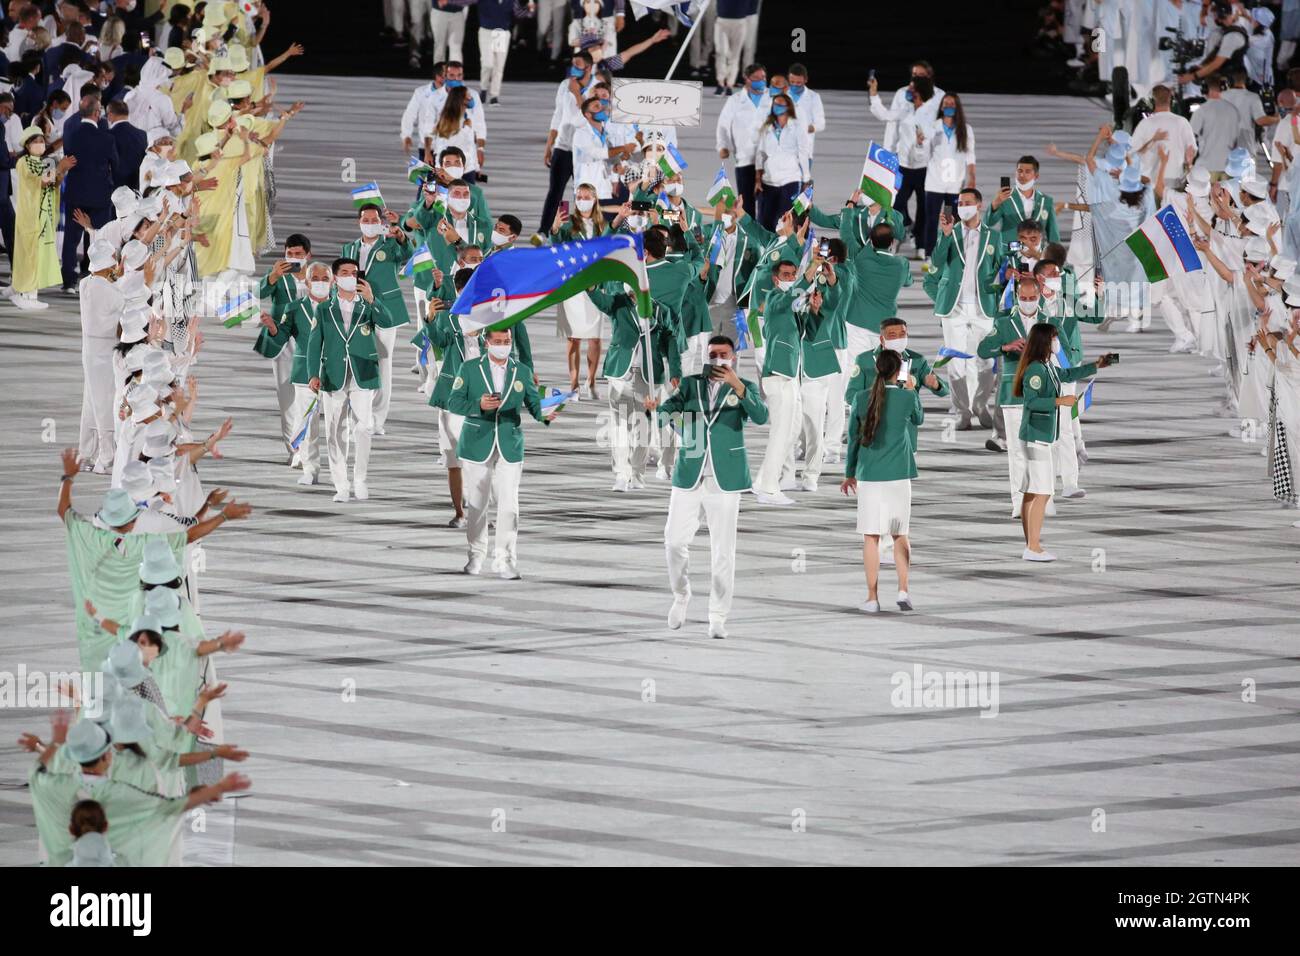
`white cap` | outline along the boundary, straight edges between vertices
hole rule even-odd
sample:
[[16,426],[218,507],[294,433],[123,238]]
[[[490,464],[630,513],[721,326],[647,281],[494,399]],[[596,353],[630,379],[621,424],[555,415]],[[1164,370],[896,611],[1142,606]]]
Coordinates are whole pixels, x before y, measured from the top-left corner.
[[115,210],[116,218],[120,219],[124,217],[125,213],[131,209],[138,200],[136,193],[129,186],[120,186],[113,191],[110,198]]
[[136,460],[128,463],[124,468],[121,476],[120,485],[131,497],[136,503],[146,501],[154,495],[156,491],[148,465],[142,461]]
[[1257,199],[1264,200],[1268,200],[1268,185],[1264,180],[1257,178],[1242,181],[1242,191]]
[[144,355],[151,350],[148,345],[144,343],[140,343],[127,351],[124,357],[124,366],[128,372],[141,371],[144,366]]
[[152,460],[148,463],[148,467],[154,488],[159,492],[170,493],[174,492],[177,487],[175,458],[171,454],[157,457],[151,456]]
[[1293,275],[1292,277],[1285,280],[1283,286],[1283,291],[1285,298],[1285,304],[1290,307],[1300,307],[1300,275]]
[[1189,170],[1186,180],[1186,191],[1191,195],[1198,197],[1209,196],[1211,179],[1208,169],[1201,166],[1194,166]]
[[175,426],[171,422],[164,419],[158,419],[146,426],[142,453],[151,458],[156,458],[170,455],[174,448],[176,432]]
[[[150,313],[146,310],[131,309],[124,312],[119,321],[121,328],[119,341],[126,343],[132,343],[139,342],[146,337]],[[143,364],[136,366],[142,370]],[[143,363],[143,355],[140,362]]]
[[1289,279],[1295,274],[1297,267],[1297,260],[1278,254],[1273,257],[1270,263],[1275,275],[1284,281]]
[[122,248],[122,261],[125,267],[134,271],[142,269],[150,254],[149,247],[138,240],[132,238]]
[[97,241],[92,243],[88,251],[89,269],[92,273],[113,267],[117,261],[115,251],[110,243]]
[[1270,246],[1267,240],[1261,236],[1251,236],[1245,244],[1243,253],[1246,260],[1252,262],[1267,262],[1272,255]]

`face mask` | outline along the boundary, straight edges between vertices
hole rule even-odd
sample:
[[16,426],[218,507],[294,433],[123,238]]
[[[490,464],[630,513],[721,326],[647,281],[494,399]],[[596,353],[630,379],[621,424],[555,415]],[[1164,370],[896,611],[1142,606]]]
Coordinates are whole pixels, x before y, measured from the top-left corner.
[[1018,299],[1018,305],[1020,314],[1028,316],[1031,316],[1037,313],[1039,305],[1037,299],[1031,300]]
[[728,368],[732,367],[732,360],[724,358],[711,356],[710,359],[710,364],[715,367],[724,367]]
[[462,87],[464,85],[463,80],[455,79],[449,79],[445,81],[444,86],[447,89],[453,89]]
[[794,280],[778,280],[774,283],[778,289],[783,292],[790,291],[794,285]]
[[805,88],[804,86],[799,86],[791,85],[788,90],[789,93],[796,102],[800,100]]
[[455,165],[449,166],[445,164],[442,167],[444,171],[450,178],[455,179],[461,178],[464,171],[464,167],[460,165]]
[[761,94],[766,90],[767,84],[765,80],[757,79],[751,81],[749,85],[752,92]]
[[784,115],[786,112],[786,107],[781,104],[775,104],[772,109],[772,115],[778,117]]
[[962,222],[968,222],[978,214],[979,210],[978,206],[959,206],[957,210],[959,218]]
[[1036,187],[1037,178],[1033,178],[1026,182],[1017,184],[1019,189],[1026,192],[1032,191]]
[[1062,278],[1058,276],[1056,277],[1049,277],[1044,280],[1044,285],[1046,289],[1053,293],[1060,293],[1062,286]]
[[724,229],[731,229],[734,223],[734,217],[730,214],[723,214],[721,219]]
[[645,228],[647,221],[645,217],[641,216],[629,216],[626,221],[629,228],[634,232],[640,232]]
[[595,200],[591,199],[578,199],[576,202],[576,206],[579,211],[585,214],[590,212],[594,208]]
[[511,244],[513,241],[512,237],[494,231],[491,235],[491,242],[494,247],[499,247]]
[[493,344],[488,346],[488,351],[491,357],[500,360],[505,360],[509,358],[511,350],[511,344]]
[[576,66],[571,66],[569,70],[569,76],[572,78],[580,78],[584,75],[584,71],[580,68]]
[[374,238],[380,235],[384,230],[384,225],[380,223],[361,222],[360,227],[360,231],[363,236],[367,238]]
[[28,149],[30,154],[34,156],[42,156],[46,150],[46,143],[32,143]]
[[52,112],[52,117],[55,122],[62,120],[66,114],[66,110],[60,109],[54,109]]
[[609,117],[609,112],[602,110],[592,114],[592,119],[599,123],[607,121]]
[[943,116],[948,117],[955,117],[956,113],[955,107],[945,107],[942,111]]
[[448,205],[451,210],[458,214],[463,214],[470,207],[470,199],[467,197],[450,197],[448,200]]
[[908,343],[908,337],[905,335],[900,337],[891,339],[882,339],[881,342],[884,347],[895,352],[902,353],[907,349]]
[[665,186],[665,190],[670,196],[675,197],[681,196],[684,191],[684,185],[680,183],[671,183]]
[[348,276],[338,276],[336,280],[336,284],[341,291],[350,293],[355,292],[357,284],[356,276],[350,275]]
[[311,296],[317,299],[323,299],[328,295],[331,283],[327,281],[314,281],[308,284]]

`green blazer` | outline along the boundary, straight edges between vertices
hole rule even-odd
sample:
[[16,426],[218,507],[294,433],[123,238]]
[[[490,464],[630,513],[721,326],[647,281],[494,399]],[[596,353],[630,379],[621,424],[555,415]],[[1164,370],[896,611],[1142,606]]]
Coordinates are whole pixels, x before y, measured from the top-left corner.
[[888,207],[880,207],[875,215],[871,214],[869,206],[846,205],[839,210],[838,215],[832,215],[822,210],[814,204],[810,210],[809,215],[814,225],[822,228],[838,230],[840,239],[844,242],[850,259],[864,249],[870,247],[870,234],[876,223],[887,222],[892,228],[895,239],[901,239],[904,232],[902,212]]
[[1057,327],[1071,363],[1076,365],[1082,363],[1084,357],[1081,336],[1081,324],[1099,325],[1106,319],[1104,294],[1097,294],[1091,307],[1084,306],[1077,295],[1077,281],[1073,270],[1068,267],[1062,276],[1062,289],[1054,306],[1049,306],[1047,299],[1041,299],[1044,319]]
[[349,364],[358,387],[375,390],[380,384],[378,361],[374,334],[384,313],[378,306],[368,303],[359,295],[355,296],[351,322],[345,330],[336,292],[316,309],[316,322],[311,331],[307,359],[309,377],[319,377],[322,391],[337,391],[344,386]]
[[1032,201],[1026,204],[1020,192],[1013,186],[1012,195],[996,209],[990,209],[986,218],[991,227],[1000,231],[1000,238],[1004,245],[1016,240],[1019,224],[1025,220],[1034,220],[1043,228],[1045,242],[1060,242],[1060,234],[1055,212],[1055,202],[1051,197],[1037,190]]
[[995,317],[993,331],[981,340],[977,348],[978,357],[999,360],[999,374],[998,404],[1002,406],[1018,406],[1023,404],[1022,397],[1014,395],[1014,381],[1021,355],[1021,351],[1005,352],[1002,347],[1018,339],[1027,338],[1028,333],[1037,320],[1026,320],[1016,308]]
[[870,390],[859,392],[851,406],[848,428],[849,443],[845,463],[845,478],[855,478],[859,481],[878,482],[917,478],[918,473],[915,458],[917,429],[925,418],[918,392],[900,385],[887,385],[884,391],[884,406],[871,444],[864,448],[861,443],[862,424],[869,408],[872,394]]
[[[747,215],[741,217],[735,225],[734,267],[732,271],[730,291],[739,304],[757,265],[766,242],[751,224],[753,220]],[[713,220],[704,224],[701,246],[705,259],[712,244],[714,233],[723,228],[721,221]],[[707,300],[712,302],[721,274],[721,266],[716,264],[711,267],[706,287]]]
[[740,398],[729,385],[722,384],[710,403],[708,383],[702,373],[682,378],[677,390],[659,406],[659,415],[665,417],[678,412],[682,417],[681,446],[678,451],[672,479],[674,487],[688,489],[696,488],[703,476],[705,456],[708,456],[714,476],[721,490],[736,492],[750,490],[751,481],[744,438],[744,425],[747,420],[759,425],[768,422],[768,409],[760,396],[758,384],[744,379],[745,393]]
[[799,284],[787,292],[773,290],[767,297],[762,312],[762,331],[765,350],[762,377],[775,375],[797,379],[801,368],[803,327],[806,313],[795,313],[794,308],[796,296],[802,294]]
[[[444,310],[438,312],[429,330],[429,337],[433,346],[441,350],[442,360],[438,376],[429,400],[429,405],[445,409],[449,408],[448,402],[461,367],[466,359],[464,337],[459,317]],[[481,337],[479,357],[483,354]]]
[[[550,234],[550,245],[579,241],[586,241],[588,237],[576,230],[570,220],[565,220],[556,231]],[[596,238],[611,234],[612,231],[607,221],[604,226],[594,231],[591,238]]]
[[[844,398],[846,404],[852,404],[859,392],[870,389],[876,378],[876,360],[884,346],[879,345],[873,350],[865,351],[859,354],[850,368]],[[916,379],[918,391],[921,387],[929,388],[923,382],[933,371],[927,359],[920,353],[911,349],[905,349],[901,357],[910,363],[909,374]],[[937,396],[948,396],[948,387],[943,378],[936,375],[938,387],[930,390]]]
[[655,302],[664,305],[677,316],[681,332],[681,348],[685,349],[686,339],[699,333],[711,331],[712,326],[705,289],[705,283],[699,279],[698,267],[692,267],[689,257],[682,257],[674,261],[666,259],[647,264],[646,270],[651,295]]
[[477,213],[472,204],[466,215],[465,234],[461,235],[456,243],[450,245],[437,230],[437,222],[446,221],[455,228],[455,223],[449,213],[439,217],[435,216],[432,223],[424,233],[425,240],[439,269],[445,273],[454,269],[458,251],[468,245],[475,245],[486,254],[492,248],[490,236],[495,224],[495,220]]
[[274,336],[264,327],[260,329],[254,348],[257,353],[267,358],[276,358],[290,340],[294,340],[295,346],[291,367],[291,382],[296,385],[307,385],[312,375],[309,360],[310,339],[316,324],[316,307],[308,297],[294,299],[288,310],[273,320],[278,328]]
[[307,285],[305,281],[301,281],[291,274],[284,275],[275,283],[270,283],[270,272],[260,280],[259,299],[270,300],[270,314],[277,323],[294,301],[307,295]]
[[654,303],[654,315],[648,321],[651,356],[646,356],[644,345],[645,338],[635,300],[622,283],[606,283],[587,290],[595,307],[611,318],[611,337],[602,372],[607,378],[622,379],[631,373],[633,356],[641,344],[639,368],[646,381],[658,384],[682,377],[681,358],[682,346],[675,317],[669,309],[658,302]]
[[371,285],[378,310],[376,325],[380,328],[393,328],[409,323],[410,317],[405,297],[398,276],[415,250],[410,238],[400,241],[384,235],[371,247],[369,255],[362,257],[360,240],[353,240],[342,247],[342,256],[357,260],[367,282]]
[[882,319],[898,316],[898,298],[902,288],[914,284],[908,259],[886,252],[881,252],[868,245],[850,259],[855,278],[856,293],[845,315],[847,323],[879,334]]
[[762,302],[764,297],[774,286],[772,267],[782,261],[791,262],[797,266],[802,262],[803,248],[796,235],[792,234],[783,238],[766,229],[746,214],[740,221],[740,225],[748,230],[752,240],[760,242],[758,260],[748,275],[744,291],[738,299],[738,304],[749,309]]
[[811,379],[840,373],[837,350],[846,337],[843,314],[844,304],[851,296],[851,291],[848,287],[852,280],[837,267],[836,283],[832,285],[827,282],[826,276],[818,275],[812,285],[823,294],[823,302],[819,313],[815,313],[810,309],[802,315],[801,344],[803,374]]
[[1021,441],[1054,442],[1058,436],[1059,415],[1056,400],[1060,394],[1060,383],[1077,381],[1094,376],[1098,369],[1096,362],[1078,365],[1068,369],[1059,369],[1041,362],[1033,362],[1028,365],[1022,380],[1023,402],[1025,410],[1020,430]]
[[[972,267],[965,259],[965,227],[957,222],[951,234],[940,234],[931,259],[933,270],[925,279],[923,286],[934,302],[936,317],[945,317],[951,314],[957,305],[965,269]],[[991,318],[997,314],[1002,289],[997,280],[998,267],[1002,257],[1001,243],[996,232],[990,229],[986,222],[982,222],[979,228],[978,261],[972,265],[976,270],[976,296],[982,315]]]
[[512,359],[507,360],[502,405],[490,413],[480,408],[480,399],[493,391],[489,356],[484,356],[464,362],[454,380],[447,406],[448,410],[465,417],[456,452],[462,460],[477,463],[486,462],[496,447],[504,460],[516,463],[524,461],[524,439],[522,429],[522,411],[526,411],[543,424],[549,425],[542,412],[540,395],[533,382],[533,369]]

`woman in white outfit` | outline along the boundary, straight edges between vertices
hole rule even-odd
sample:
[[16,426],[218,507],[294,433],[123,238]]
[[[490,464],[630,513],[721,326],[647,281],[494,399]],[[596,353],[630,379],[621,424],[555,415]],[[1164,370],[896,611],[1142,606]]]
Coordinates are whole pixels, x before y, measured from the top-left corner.
[[[602,316],[586,293],[582,292],[557,306],[557,334],[567,339],[567,357],[570,380],[570,391],[579,390],[582,343],[587,341],[587,379],[581,384],[580,399],[589,400],[595,396],[596,378],[599,372],[602,347]],[[599,209],[597,189],[591,183],[580,183],[575,191],[575,208],[567,218],[562,217],[563,209],[558,209],[551,233],[551,244],[596,238],[605,234],[609,228],[604,213]]]

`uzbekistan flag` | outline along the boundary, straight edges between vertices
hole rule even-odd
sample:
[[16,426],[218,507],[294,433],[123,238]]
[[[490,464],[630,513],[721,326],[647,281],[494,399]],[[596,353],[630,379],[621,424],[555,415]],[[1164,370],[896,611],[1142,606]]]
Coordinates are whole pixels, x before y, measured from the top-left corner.
[[675,146],[669,143],[663,156],[659,158],[658,165],[666,177],[671,177],[678,174],[687,168],[687,163]]
[[1180,275],[1203,269],[1200,258],[1176,209],[1170,204],[1159,210],[1132,234],[1125,241],[1143,267],[1149,282],[1155,283],[1169,278],[1173,275]]
[[861,177],[860,188],[870,201],[875,202],[886,208],[891,208],[898,190],[902,183],[902,178],[898,158],[896,154],[885,149],[875,142],[870,142]]
[[650,10],[672,12],[680,23],[689,29],[693,24],[693,18],[704,8],[700,0],[632,0],[632,8],[635,16],[638,20]]
[[409,181],[414,184],[420,183],[427,179],[433,178],[434,174],[434,170],[427,164],[421,161],[416,157],[413,156],[408,158],[407,176]]
[[1076,419],[1080,417],[1081,413],[1090,409],[1093,403],[1093,390],[1095,383],[1095,379],[1089,383],[1072,408],[1071,412],[1072,418]]
[[723,201],[727,207],[734,205],[737,197],[726,175],[725,166],[720,168],[716,177],[706,197],[706,204],[714,206]]
[[938,357],[932,365],[932,369],[938,369],[948,364],[955,359],[972,359],[974,356],[945,346],[940,348],[938,353]]
[[723,246],[725,231],[719,224],[715,229],[708,253],[708,262],[710,266],[716,265]]
[[792,205],[792,210],[796,216],[801,216],[809,210],[812,206],[813,190],[809,187],[794,198]]
[[544,397],[541,398],[540,405],[542,409],[547,409],[557,406],[562,408],[564,404],[578,395],[578,391],[563,391],[558,388],[552,387],[545,390]]
[[218,318],[226,328],[232,328],[241,324],[258,313],[259,309],[259,303],[256,297],[250,292],[244,292],[233,299],[223,304],[218,310]]
[[294,450],[298,450],[302,442],[307,435],[318,404],[318,396],[314,396],[305,414],[301,428],[292,441],[289,446]]
[[351,191],[353,205],[358,208],[369,203],[384,205],[378,184],[372,181],[361,186]]
[[623,283],[635,292],[639,315],[648,318],[653,314],[641,235],[620,234],[544,247],[508,249],[484,259],[449,310],[460,318],[461,329],[468,334],[481,329],[507,330],[522,320],[595,285],[613,281]]
[[435,260],[426,243],[417,248],[403,269],[402,274],[407,276],[417,273],[432,271],[435,266]]

